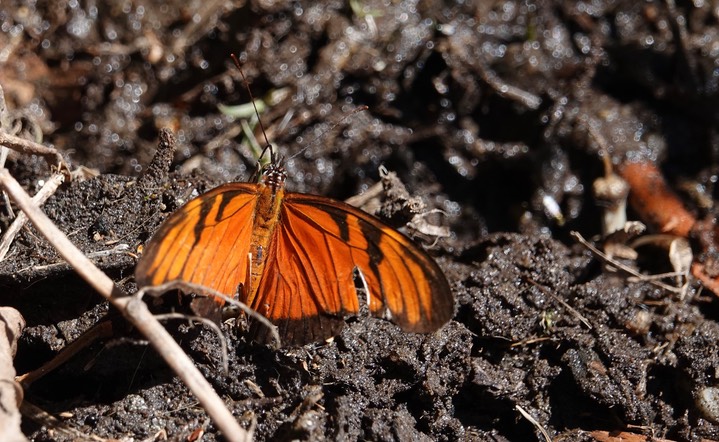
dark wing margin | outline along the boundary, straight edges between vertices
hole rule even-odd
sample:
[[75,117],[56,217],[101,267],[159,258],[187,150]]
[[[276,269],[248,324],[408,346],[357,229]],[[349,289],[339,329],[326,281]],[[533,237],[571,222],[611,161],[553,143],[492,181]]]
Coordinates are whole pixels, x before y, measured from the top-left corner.
[[367,296],[370,311],[375,316],[386,317],[406,331],[426,333],[434,331],[449,321],[454,311],[454,299],[446,278],[435,261],[408,238],[370,215],[344,203],[323,197],[303,194],[290,193],[285,195],[280,223],[271,252],[253,307],[277,324],[281,320],[287,320],[286,332],[282,332],[315,339],[326,338],[337,331],[333,324],[336,319],[358,312],[359,306],[354,280],[355,266],[362,272],[369,292]]
[[162,224],[147,245],[136,267],[135,274],[138,287],[157,285],[177,279],[209,287],[229,296],[234,296],[240,283],[245,283],[247,270],[247,256],[250,249],[254,211],[257,199],[257,185],[245,183],[233,183],[220,186],[192,200],[169,216]]

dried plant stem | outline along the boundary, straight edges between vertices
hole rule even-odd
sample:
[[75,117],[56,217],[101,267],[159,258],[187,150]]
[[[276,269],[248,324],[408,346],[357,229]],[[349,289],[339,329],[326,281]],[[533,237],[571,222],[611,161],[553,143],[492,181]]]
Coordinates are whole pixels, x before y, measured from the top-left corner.
[[[27,221],[27,217],[24,212],[20,212],[4,234],[0,243],[0,262],[4,259],[14,239],[17,234]],[[37,207],[41,206],[50,196],[54,194],[57,189],[64,181],[64,175],[57,173],[50,177],[50,178],[32,199],[32,203]]]
[[0,184],[34,224],[78,274],[119,310],[148,340],[173,370],[183,381],[192,392],[222,432],[226,439],[232,441],[244,441],[251,440],[251,435],[240,426],[217,394],[177,343],[153,316],[141,299],[135,296],[127,296],[114,282],[83,255],[40,209],[34,206],[30,198],[5,168],[0,173]]
[[71,440],[74,442],[97,442],[106,440],[92,434],[87,434],[79,430],[68,423],[64,422],[31,403],[24,400],[20,407],[20,411],[24,419],[28,419],[39,425],[52,429],[53,435],[60,440]]
[[18,311],[10,307],[0,307],[0,440],[7,441],[28,441],[20,430],[21,416],[18,408],[23,398],[22,388],[14,381],[15,371],[13,360],[17,347],[16,343],[25,325],[25,320]]
[[567,310],[584,324],[589,329],[593,329],[591,322],[574,308],[565,301],[554,294],[549,290],[537,282],[533,280],[528,278],[527,281],[536,287],[544,294],[550,297],[567,309]]
[[578,232],[574,231],[569,233],[581,244],[596,256],[606,263],[625,272],[641,281],[647,282],[670,292],[680,294],[682,290],[680,287],[674,287],[656,280],[649,278],[635,270],[608,256],[592,245]]
[[552,440],[548,433],[536,419],[523,408],[519,405],[515,405],[515,409],[520,412],[524,418],[528,420],[540,432],[544,438],[546,442],[552,442]]
[[0,131],[0,145],[19,152],[27,154],[36,154],[45,157],[48,162],[52,165],[60,165],[65,163],[60,153],[55,149],[33,141],[28,140]]
[[113,331],[111,321],[105,320],[100,322],[71,342],[66,346],[54,357],[35,370],[16,377],[16,381],[18,382],[26,389],[34,382],[63,365],[82,350],[100,339],[108,338],[112,336]]
[[[181,280],[173,280],[158,285],[142,287],[138,291],[136,296],[141,297],[145,295],[158,296],[170,290],[179,290],[187,293],[192,292],[222,299],[226,303],[236,307],[243,311],[247,316],[252,318],[260,323],[267,328],[274,344],[281,346],[281,340],[277,331],[277,327],[273,324],[265,317],[245,304],[222,293],[209,287]],[[185,316],[185,318],[192,319],[192,317]]]
[[193,316],[180,313],[165,313],[167,314],[155,315],[155,318],[159,321],[173,319],[178,319],[190,322],[194,321],[203,324],[214,332],[217,336],[220,344],[222,357],[221,362],[224,375],[228,375],[229,371],[229,366],[228,347],[227,342],[219,326],[211,320],[200,316]]

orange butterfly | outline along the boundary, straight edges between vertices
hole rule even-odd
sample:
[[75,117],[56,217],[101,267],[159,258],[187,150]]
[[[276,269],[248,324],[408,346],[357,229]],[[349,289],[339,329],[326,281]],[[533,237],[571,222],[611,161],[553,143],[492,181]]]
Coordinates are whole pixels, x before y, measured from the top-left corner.
[[344,316],[358,313],[360,306],[355,280],[359,276],[371,315],[388,319],[407,331],[425,333],[435,331],[453,316],[454,300],[448,283],[439,266],[407,237],[368,214],[345,203],[320,196],[284,192],[286,172],[274,159],[265,169],[260,183],[232,183],[220,186],[192,200],[165,220],[146,248],[135,273],[139,287],[162,284],[177,279],[209,287],[229,296],[239,295],[239,299],[275,324],[284,343],[299,345],[330,337],[338,333],[344,323]]

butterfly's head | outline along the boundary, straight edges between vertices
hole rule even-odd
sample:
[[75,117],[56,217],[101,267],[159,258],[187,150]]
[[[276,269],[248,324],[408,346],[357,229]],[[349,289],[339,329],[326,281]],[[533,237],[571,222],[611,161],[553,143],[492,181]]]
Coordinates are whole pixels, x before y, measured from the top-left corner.
[[275,194],[283,186],[287,176],[286,169],[282,166],[281,161],[274,161],[264,167],[262,171],[262,183],[270,187]]

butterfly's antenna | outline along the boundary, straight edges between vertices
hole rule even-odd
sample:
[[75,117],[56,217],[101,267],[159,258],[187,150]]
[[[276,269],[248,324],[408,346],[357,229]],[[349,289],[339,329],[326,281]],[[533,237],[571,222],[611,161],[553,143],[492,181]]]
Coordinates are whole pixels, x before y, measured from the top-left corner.
[[296,157],[305,151],[325,135],[332,130],[341,124],[347,119],[352,116],[360,112],[366,111],[369,107],[365,105],[362,105],[355,109],[351,112],[345,115],[338,121],[334,123],[328,128],[324,130],[314,138],[311,142],[306,145],[296,153],[287,159],[292,159]]
[[238,69],[241,75],[246,88],[249,95],[258,120],[259,125],[266,143],[265,147],[262,151],[259,158],[261,158],[267,150],[269,150],[271,162],[274,163],[276,160],[274,151],[272,146],[269,141],[257,107],[255,101],[254,97],[249,86],[249,84],[245,76],[238,58],[234,53],[229,54],[235,65]]

